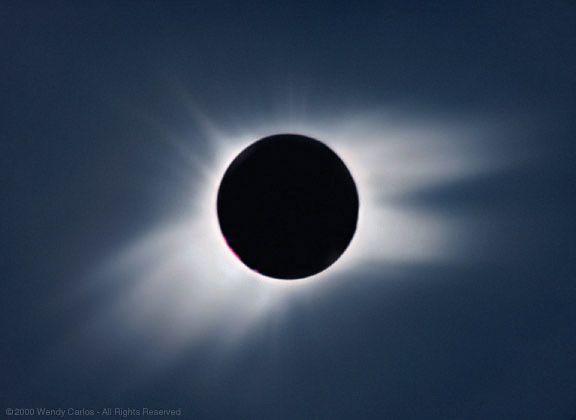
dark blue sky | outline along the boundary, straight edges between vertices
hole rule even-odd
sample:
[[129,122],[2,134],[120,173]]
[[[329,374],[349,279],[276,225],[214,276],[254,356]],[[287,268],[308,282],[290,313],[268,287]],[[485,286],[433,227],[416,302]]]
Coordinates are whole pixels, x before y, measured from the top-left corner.
[[[180,408],[189,419],[304,419],[571,420],[576,414],[576,32],[576,7],[570,1],[412,1],[350,2],[18,1],[1,1],[0,10],[0,409],[11,408]],[[229,349],[222,329],[208,334],[170,364],[158,364],[146,349],[158,345],[110,323],[97,334],[87,325],[114,302],[122,274],[96,285],[96,293],[74,294],[100,263],[154,225],[171,218],[180,200],[179,158],[164,138],[171,136],[190,139],[187,146],[201,161],[210,155],[200,119],[191,117],[189,97],[198,112],[239,127],[294,99],[304,102],[308,119],[395,107],[446,116],[496,116],[513,123],[511,143],[516,153],[531,151],[525,163],[491,174],[453,182],[406,197],[411,206],[455,218],[477,213],[498,230],[497,240],[485,242],[493,257],[452,263],[373,263],[337,279],[330,292],[313,298],[313,306],[293,305],[275,322],[265,322]],[[468,242],[488,240],[469,236]]]

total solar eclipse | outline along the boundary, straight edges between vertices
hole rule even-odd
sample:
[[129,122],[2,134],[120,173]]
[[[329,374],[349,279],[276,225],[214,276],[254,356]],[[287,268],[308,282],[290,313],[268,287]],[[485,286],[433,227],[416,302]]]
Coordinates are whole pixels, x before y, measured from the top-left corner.
[[218,191],[217,202],[217,212],[222,234],[232,252],[249,268],[265,276],[287,280],[304,278],[321,272],[337,261],[347,248],[356,230],[359,202],[357,190],[350,172],[338,155],[322,142],[306,136],[293,134],[279,134],[260,139],[243,150],[232,162],[225,172]]

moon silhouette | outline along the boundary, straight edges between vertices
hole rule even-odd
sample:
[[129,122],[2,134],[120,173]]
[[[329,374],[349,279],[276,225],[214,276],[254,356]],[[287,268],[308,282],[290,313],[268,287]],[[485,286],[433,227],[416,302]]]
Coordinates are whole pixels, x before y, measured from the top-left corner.
[[347,248],[355,233],[358,218],[359,200],[355,183],[347,167],[337,154],[322,142],[306,136],[293,134],[279,134],[260,139],[243,150],[233,161],[225,172],[218,191],[217,202],[218,219],[223,236],[231,250],[245,266],[263,275],[278,279],[290,280],[308,277],[323,271],[337,261]]

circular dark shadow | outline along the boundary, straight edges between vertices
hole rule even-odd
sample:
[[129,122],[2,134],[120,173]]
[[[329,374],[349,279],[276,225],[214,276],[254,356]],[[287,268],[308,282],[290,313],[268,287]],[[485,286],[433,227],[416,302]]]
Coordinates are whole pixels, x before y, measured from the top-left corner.
[[321,142],[306,136],[291,134],[280,134],[263,138],[244,149],[234,160],[227,169],[220,184],[217,201],[217,212],[221,230],[230,248],[245,265],[263,275],[279,279],[299,279],[319,273],[334,263],[347,248],[356,230],[359,202],[355,183],[345,164],[331,149]]

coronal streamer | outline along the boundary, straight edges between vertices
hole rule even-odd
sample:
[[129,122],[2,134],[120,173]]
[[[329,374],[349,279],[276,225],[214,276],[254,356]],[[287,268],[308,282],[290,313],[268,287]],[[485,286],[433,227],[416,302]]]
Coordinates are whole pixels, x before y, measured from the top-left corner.
[[[203,148],[185,138],[170,139],[178,152],[175,162],[184,162],[181,190],[188,205],[178,210],[172,219],[151,228],[100,268],[95,278],[122,279],[115,303],[94,320],[93,328],[105,330],[107,325],[123,326],[128,333],[148,338],[146,350],[156,362],[174,359],[206,338],[217,336],[225,348],[232,349],[236,343],[264,322],[270,322],[297,302],[318,299],[331,288],[344,284],[352,274],[358,283],[362,272],[384,266],[408,266],[421,263],[457,263],[478,254],[471,239],[478,228],[485,228],[477,217],[461,218],[431,210],[411,199],[439,187],[506,168],[510,163],[509,157],[499,145],[507,134],[506,127],[483,120],[460,118],[456,121],[410,113],[375,112],[334,116],[330,118],[270,118],[244,123],[241,129],[234,129],[232,124],[204,121]],[[321,140],[346,163],[361,198],[356,229],[348,248],[337,262],[325,270],[295,282],[284,282],[262,276],[239,262],[222,238],[216,208],[218,190],[223,174],[237,155],[254,141],[278,133],[295,133]],[[207,152],[200,157],[199,148]]]

